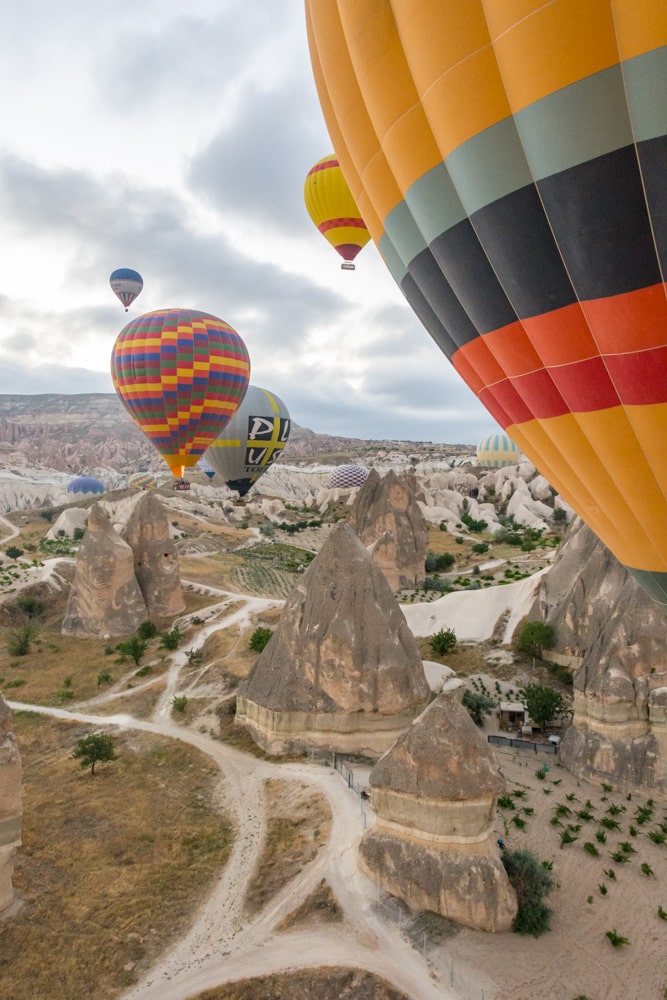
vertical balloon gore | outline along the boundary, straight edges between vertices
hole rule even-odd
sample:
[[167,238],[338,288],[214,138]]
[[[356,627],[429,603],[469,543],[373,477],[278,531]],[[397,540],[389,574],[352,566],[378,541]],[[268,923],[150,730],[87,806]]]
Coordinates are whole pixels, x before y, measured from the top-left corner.
[[306,0],[310,54],[320,101],[337,158],[385,263],[423,325],[497,422],[655,599],[667,605],[667,303],[664,280],[667,267],[667,18],[664,0],[560,0],[514,3],[503,0],[381,0],[369,3]]
[[231,326],[210,314],[186,309],[166,309],[145,314],[130,322],[119,334],[112,351],[111,376],[118,395],[132,417],[164,459],[176,478],[182,478],[186,469],[195,465],[201,455],[233,416],[245,396],[250,374],[250,364],[245,344]]

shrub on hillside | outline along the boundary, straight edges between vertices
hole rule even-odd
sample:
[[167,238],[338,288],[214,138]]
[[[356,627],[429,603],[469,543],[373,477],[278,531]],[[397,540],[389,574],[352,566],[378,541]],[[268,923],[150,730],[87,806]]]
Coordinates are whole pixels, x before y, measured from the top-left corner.
[[552,892],[555,887],[555,882],[550,872],[531,850],[524,849],[502,851],[501,858],[509,879],[517,894],[518,912],[513,924],[513,929],[516,933],[529,934],[537,937],[549,930],[551,910],[544,902],[544,898]]

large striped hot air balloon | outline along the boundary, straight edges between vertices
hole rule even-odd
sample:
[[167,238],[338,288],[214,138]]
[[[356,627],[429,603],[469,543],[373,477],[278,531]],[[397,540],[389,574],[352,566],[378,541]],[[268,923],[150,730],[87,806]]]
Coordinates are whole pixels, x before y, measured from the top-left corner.
[[232,419],[211,444],[204,458],[227,486],[243,497],[280,455],[287,442],[290,430],[290,418],[286,406],[277,395],[261,387],[250,385],[243,401]]
[[164,309],[142,315],[128,324],[117,337],[111,357],[111,374],[116,391],[132,417],[161,455],[176,477],[182,477],[185,468],[194,466],[201,455],[233,416],[244,397],[249,380],[250,362],[244,342],[229,324],[207,313],[186,309]]
[[333,154],[319,160],[308,172],[304,187],[304,197],[307,211],[320,232],[344,260],[341,269],[354,270],[355,266],[352,262],[371,238],[344,177],[338,162]]
[[667,252],[667,5],[663,0],[524,0],[520,3],[493,0],[379,0],[369,3],[306,0],[311,58],[323,110],[336,153],[361,212],[393,276],[425,327],[471,388],[513,440],[657,600],[667,603],[667,306],[664,282]]

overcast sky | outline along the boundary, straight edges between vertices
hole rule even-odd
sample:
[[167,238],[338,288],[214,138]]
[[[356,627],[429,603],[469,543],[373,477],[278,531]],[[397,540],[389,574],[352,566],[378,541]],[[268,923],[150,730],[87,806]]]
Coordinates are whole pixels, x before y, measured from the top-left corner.
[[[153,309],[179,305],[209,311],[230,323],[243,338],[251,355],[252,383],[278,392],[297,423],[324,434],[472,443],[498,428],[412,314],[371,242],[358,257],[356,272],[340,271],[340,258],[313,226],[303,205],[303,181],[313,163],[332,149],[320,111],[309,65],[302,0],[90,0],[25,0],[5,7],[0,35],[0,229],[0,393],[113,392],[108,363],[114,339],[128,320]],[[144,277],[144,290],[126,315],[107,282],[116,267],[134,267]]]

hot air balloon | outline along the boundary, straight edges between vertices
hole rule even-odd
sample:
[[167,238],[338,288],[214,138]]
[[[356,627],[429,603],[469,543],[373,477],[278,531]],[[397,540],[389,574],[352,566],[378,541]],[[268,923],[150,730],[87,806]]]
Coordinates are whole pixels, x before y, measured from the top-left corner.
[[290,430],[290,418],[286,406],[278,396],[266,389],[250,385],[243,402],[230,422],[218,435],[206,452],[205,459],[230,489],[237,491],[241,497],[245,496],[254,484],[280,455],[287,441]]
[[111,357],[111,374],[116,391],[131,416],[165,460],[175,477],[182,478],[185,467],[192,467],[236,411],[246,392],[250,371],[248,354],[243,339],[225,322],[207,313],[186,309],[164,309],[142,315],[128,324],[117,337]]
[[141,276],[137,271],[127,268],[121,268],[113,271],[110,276],[110,285],[113,291],[125,307],[126,313],[129,306],[141,292],[143,288],[143,280]]
[[336,488],[345,489],[362,486],[365,482],[369,473],[368,469],[358,465],[349,464],[336,467],[329,476],[327,483],[327,488],[332,489]]
[[520,463],[523,454],[505,433],[496,433],[483,438],[478,444],[476,450],[477,462],[482,466],[490,468],[499,468]]
[[71,480],[67,487],[67,494],[79,494],[83,495],[100,494],[104,493],[105,488],[102,482],[94,477],[86,476],[79,476]]
[[370,235],[362,218],[336,158],[331,154],[318,161],[307,174],[304,189],[304,199],[309,216],[322,234],[343,259],[342,270],[354,270],[355,266],[352,262],[370,239]]
[[127,487],[134,489],[156,489],[158,486],[157,478],[151,473],[147,472],[138,472],[129,476],[127,482]]
[[203,455],[199,460],[197,464],[197,468],[201,471],[211,480],[215,475],[215,471],[210,465]]
[[667,264],[667,114],[667,7],[662,0],[558,0],[509,3],[504,0],[378,0],[372,4],[306,0],[310,52],[320,100],[336,153],[361,212],[392,275],[427,330],[499,424],[655,599],[667,604],[667,449],[663,446],[667,406],[667,306],[663,281]]

